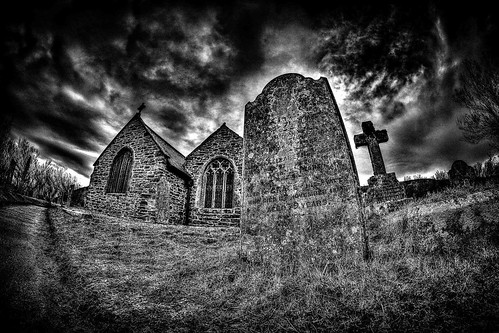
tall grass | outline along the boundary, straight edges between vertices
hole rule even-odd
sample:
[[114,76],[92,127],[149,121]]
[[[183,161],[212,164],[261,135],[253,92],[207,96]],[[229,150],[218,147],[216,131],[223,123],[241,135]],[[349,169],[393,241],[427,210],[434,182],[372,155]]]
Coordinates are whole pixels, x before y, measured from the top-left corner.
[[371,215],[367,221],[372,259],[366,263],[359,255],[331,256],[330,260],[304,265],[298,270],[291,267],[287,270],[271,262],[256,260],[240,253],[239,232],[237,228],[211,228],[159,225],[94,215],[69,215],[61,210],[53,210],[50,214],[62,248],[67,254],[72,266],[76,268],[73,277],[77,289],[92,291],[94,307],[112,315],[115,327],[136,332],[165,331],[179,332],[194,331],[219,332],[231,331],[244,332],[307,332],[322,331],[333,332],[382,331],[419,332],[458,332],[495,331],[499,326],[499,246],[498,217],[499,205],[497,198],[488,202],[431,215],[405,214],[383,216]]

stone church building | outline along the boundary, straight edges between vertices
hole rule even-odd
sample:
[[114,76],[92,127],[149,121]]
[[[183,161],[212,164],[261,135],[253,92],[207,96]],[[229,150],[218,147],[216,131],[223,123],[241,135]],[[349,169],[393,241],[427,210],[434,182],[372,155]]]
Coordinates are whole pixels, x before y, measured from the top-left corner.
[[225,123],[206,139],[186,157],[153,131],[142,119],[139,111],[124,127],[104,150],[94,163],[94,169],[91,176],[85,205],[91,210],[113,216],[125,216],[159,223],[180,224],[228,225],[239,225],[241,212],[242,178],[242,160],[243,138],[227,127]]
[[[250,215],[256,221],[269,220],[269,226],[280,216],[287,221],[292,215],[297,219],[329,219],[334,209],[357,213],[362,200],[367,204],[405,199],[405,191],[394,174],[386,172],[379,144],[388,141],[387,130],[376,130],[370,121],[362,123],[363,132],[354,136],[355,147],[368,146],[374,173],[361,197],[356,166],[342,118],[327,79],[312,80],[294,72],[280,76],[269,82],[255,101],[247,104],[245,112],[245,152],[243,152],[243,138],[223,124],[186,157],[153,131],[142,119],[139,111],[116,136],[96,160],[87,193],[85,206],[91,210],[109,215],[130,217],[158,223],[204,225],[240,225],[243,212],[243,225]],[[243,180],[243,158],[247,174]],[[243,181],[247,193],[243,195]]]

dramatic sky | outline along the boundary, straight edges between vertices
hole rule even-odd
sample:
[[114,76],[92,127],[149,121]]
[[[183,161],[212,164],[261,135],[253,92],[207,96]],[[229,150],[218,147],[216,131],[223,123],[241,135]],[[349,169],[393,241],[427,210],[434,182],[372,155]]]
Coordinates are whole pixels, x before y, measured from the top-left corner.
[[[150,127],[186,155],[224,122],[242,136],[244,106],[261,92],[266,83],[280,74],[295,72],[317,79],[322,76],[329,79],[352,143],[354,134],[361,133],[361,121],[372,120],[377,129],[387,129],[390,141],[381,145],[388,172],[394,171],[399,179],[413,174],[432,175],[437,169],[448,170],[455,159],[463,159],[470,164],[485,159],[490,151],[488,144],[474,145],[464,142],[455,120],[467,111],[454,102],[453,93],[458,86],[463,60],[494,61],[499,58],[495,45],[499,43],[498,14],[494,8],[475,1],[450,3],[418,0],[406,5],[375,2],[364,3],[351,0],[286,4],[269,1],[198,2],[74,0],[50,1],[31,1],[18,0],[3,5],[1,12],[1,37],[0,89],[3,115],[12,120],[12,133],[17,136],[24,136],[38,148],[42,155],[77,173],[81,184],[86,186],[95,159],[135,112],[143,101],[147,106],[142,117]],[[365,184],[372,171],[366,147],[355,149],[352,144],[361,182]]]

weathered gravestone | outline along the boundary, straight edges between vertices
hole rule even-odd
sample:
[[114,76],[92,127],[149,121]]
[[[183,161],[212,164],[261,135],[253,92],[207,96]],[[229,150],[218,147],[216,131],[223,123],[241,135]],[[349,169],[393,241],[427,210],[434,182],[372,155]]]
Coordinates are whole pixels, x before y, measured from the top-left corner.
[[394,173],[386,173],[385,167],[380,148],[378,143],[383,143],[388,141],[388,135],[386,130],[375,130],[372,121],[362,122],[362,127],[363,133],[354,136],[354,141],[356,148],[363,146],[367,146],[370,156],[374,175],[368,179],[368,184],[367,191],[365,194],[365,200],[367,204],[373,204],[382,202],[400,200],[406,198],[404,186],[399,183]]
[[448,172],[449,178],[452,185],[468,184],[472,181],[475,180],[476,176],[475,170],[464,161],[462,160],[457,160],[453,162],[450,170]]
[[359,183],[354,160],[342,119],[326,77],[315,80],[296,74],[285,74],[270,81],[255,100],[246,104],[244,127],[244,188],[242,226],[243,233],[253,235],[259,255],[280,259],[283,265],[288,265],[313,261],[329,260],[331,256],[361,252],[362,244],[359,200],[357,190]]

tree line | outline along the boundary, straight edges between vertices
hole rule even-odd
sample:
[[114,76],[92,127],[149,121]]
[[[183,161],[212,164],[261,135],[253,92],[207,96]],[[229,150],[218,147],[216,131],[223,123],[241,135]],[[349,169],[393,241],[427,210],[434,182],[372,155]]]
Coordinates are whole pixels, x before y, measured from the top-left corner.
[[38,150],[24,138],[21,137],[16,139],[10,135],[10,123],[5,119],[0,119],[0,186],[14,192],[36,198],[42,199],[51,202],[55,201],[60,202],[67,200],[70,189],[78,186],[76,178],[65,169],[50,160],[43,161],[39,160],[40,154]]
[[[485,178],[499,176],[499,164],[493,156],[489,156],[489,158],[483,162],[477,162],[474,164],[472,166],[476,177]],[[440,170],[436,170],[435,174],[428,178],[420,174],[412,175],[413,176],[408,175],[404,176],[404,181],[414,180],[421,179],[429,179],[442,180],[449,179],[448,171]]]

